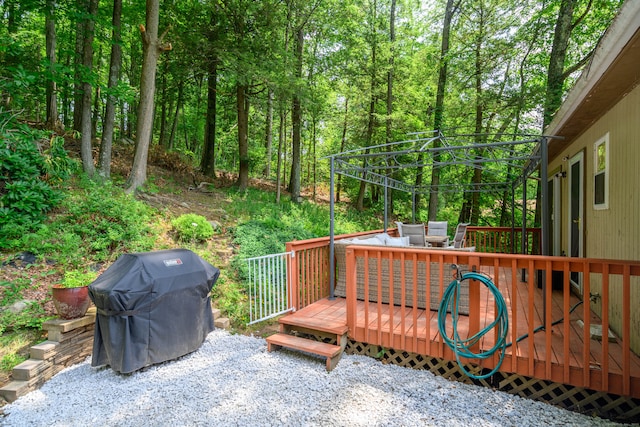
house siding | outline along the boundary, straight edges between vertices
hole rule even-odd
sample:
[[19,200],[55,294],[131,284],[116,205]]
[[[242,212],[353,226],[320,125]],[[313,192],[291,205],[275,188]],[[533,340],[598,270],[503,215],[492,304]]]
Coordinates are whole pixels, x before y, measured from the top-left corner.
[[[549,170],[567,170],[568,164],[563,158],[570,158],[582,150],[584,155],[584,256],[590,258],[618,259],[623,260],[640,260],[640,86],[636,86],[633,90],[624,96],[618,103],[573,141],[568,148],[549,163]],[[609,194],[608,209],[594,210],[594,143],[609,133],[609,179],[608,188]],[[609,314],[613,331],[619,334],[622,329],[622,283],[617,277],[610,277],[610,294]],[[635,353],[640,353],[640,311],[634,308],[640,306],[640,282],[631,280],[631,346]],[[568,178],[561,181],[562,203],[561,210],[562,250],[567,254],[569,250],[568,220]],[[591,294],[601,293],[602,283],[600,275],[592,275],[591,280]],[[600,300],[591,305],[596,312],[601,312]]]

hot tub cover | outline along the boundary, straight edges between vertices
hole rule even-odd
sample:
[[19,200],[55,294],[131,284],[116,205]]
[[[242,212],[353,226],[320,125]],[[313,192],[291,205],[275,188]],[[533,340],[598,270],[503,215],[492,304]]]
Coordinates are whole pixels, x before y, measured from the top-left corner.
[[149,365],[177,358],[198,349],[206,337],[215,328],[209,294],[219,275],[219,270],[188,249],[176,249],[154,252],[126,254],[121,256],[108,269],[89,285],[89,294],[97,309],[92,360],[92,366],[110,365],[116,372],[129,373]]

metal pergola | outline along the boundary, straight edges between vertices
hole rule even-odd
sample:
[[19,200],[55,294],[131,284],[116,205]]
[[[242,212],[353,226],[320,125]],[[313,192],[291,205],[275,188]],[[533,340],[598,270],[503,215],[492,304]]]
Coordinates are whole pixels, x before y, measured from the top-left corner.
[[[330,170],[330,298],[334,298],[333,287],[335,276],[334,243],[335,173],[371,184],[382,186],[384,190],[384,230],[388,228],[388,189],[397,190],[412,194],[412,217],[415,223],[415,205],[416,195],[455,192],[509,192],[511,196],[512,233],[515,231],[515,195],[518,188],[522,187],[522,249],[526,249],[527,180],[539,170],[539,180],[548,177],[548,142],[553,136],[522,134],[459,134],[447,136],[438,131],[409,134],[411,139],[355,149],[329,156]],[[549,244],[547,232],[549,228],[549,205],[547,185],[541,185],[541,251],[543,255],[549,255]],[[459,182],[443,182],[433,187],[430,182],[430,174],[434,167],[451,170],[460,177]],[[476,168],[483,168],[483,181],[479,183],[470,182],[467,175]],[[416,173],[408,174],[407,170],[420,171],[428,176],[421,185],[416,185]]]

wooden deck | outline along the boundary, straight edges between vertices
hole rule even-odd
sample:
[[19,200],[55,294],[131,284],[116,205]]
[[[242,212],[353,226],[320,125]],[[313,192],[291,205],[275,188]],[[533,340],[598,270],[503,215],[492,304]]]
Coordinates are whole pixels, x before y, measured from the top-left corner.
[[[436,310],[415,309],[411,307],[433,307],[430,301],[439,301],[443,291],[450,281],[450,276],[443,277],[443,268],[452,264],[489,274],[505,300],[509,319],[507,342],[512,342],[497,373],[480,383],[519,395],[622,420],[640,420],[640,312],[631,305],[640,291],[640,261],[549,256],[535,255],[538,229],[528,229],[519,234],[508,228],[468,227],[467,246],[475,246],[474,252],[439,250],[429,248],[346,245],[340,253],[334,248],[335,266],[330,263],[331,252],[330,237],[325,237],[287,243],[287,252],[295,253],[286,268],[290,275],[289,305],[304,324],[306,317],[328,327],[347,328],[351,343],[347,347],[359,354],[377,354],[382,349],[391,362],[411,366],[421,366],[438,374],[466,381],[466,377],[456,364],[456,356],[439,335]],[[468,331],[476,332],[493,319],[496,304],[482,283],[471,281],[469,289],[469,315],[461,319],[458,329],[462,336]],[[591,337],[590,329],[599,324],[616,332],[611,341]],[[478,350],[490,348],[496,340],[495,331],[490,331],[477,345]],[[494,369],[500,357],[496,354],[474,364],[486,369]],[[334,237],[338,241],[384,231],[373,230]],[[374,297],[382,294],[383,302],[367,302],[359,301],[373,289]],[[582,290],[577,297],[571,292],[576,275]],[[343,297],[328,301],[327,296],[337,288]],[[546,284],[547,293],[537,287],[538,280]],[[522,271],[535,272],[524,279],[521,275]],[[435,286],[440,293],[429,296]],[[520,246],[520,235],[528,245]],[[439,279],[434,276],[435,268],[439,269]],[[386,230],[392,236],[396,230]],[[540,324],[548,326],[539,331]]]
[[[508,307],[509,327],[507,342],[514,343],[507,348],[500,371],[525,375],[532,377],[552,379],[563,378],[566,384],[588,384],[591,388],[622,390],[624,371],[624,349],[617,337],[604,341],[584,334],[581,322],[591,325],[601,325],[601,319],[572,294],[565,298],[564,292],[555,289],[547,300],[552,309],[546,312],[547,324],[556,323],[548,329],[533,333],[537,327],[544,324],[545,316],[542,290],[519,280],[520,271],[514,272],[509,268],[499,267],[492,278],[503,296]],[[357,301],[356,325],[349,330],[349,338],[355,341],[380,345],[389,348],[454,360],[455,356],[440,337],[438,326],[437,311],[417,309],[374,302]],[[322,325],[326,329],[343,330],[347,325],[347,298],[324,298],[291,314],[299,322]],[[495,304],[493,297],[486,287],[478,283],[480,298],[480,329],[494,320]],[[630,363],[630,396],[640,398],[640,358],[632,353]],[[480,342],[479,350],[485,350],[494,346],[496,335],[490,331]],[[460,316],[458,331],[463,338],[467,336],[470,316]],[[484,367],[493,368],[498,361],[496,356],[481,363]],[[558,320],[575,305],[569,319]],[[602,364],[606,365],[607,376],[602,375]],[[584,360],[589,360],[589,367],[584,367]],[[518,342],[517,338],[529,335]],[[585,350],[589,355],[588,359],[584,357]],[[585,322],[585,314],[590,319]]]

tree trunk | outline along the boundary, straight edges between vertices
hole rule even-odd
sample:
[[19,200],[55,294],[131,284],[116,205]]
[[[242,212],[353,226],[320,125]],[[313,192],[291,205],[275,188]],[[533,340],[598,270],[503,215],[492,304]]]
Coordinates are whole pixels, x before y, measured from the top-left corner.
[[[370,100],[367,129],[365,139],[365,154],[368,154],[370,151],[369,147],[372,141],[375,124],[375,111],[376,95],[375,97],[377,62],[377,45],[375,37],[376,32],[375,29],[375,13],[377,9],[377,4],[374,0],[373,9],[373,27],[371,31],[372,35],[371,54],[370,87]],[[356,210],[360,211],[364,211],[364,201],[366,190],[366,183],[364,180],[366,177],[366,172],[363,172],[363,180],[360,181],[360,185],[356,202]],[[366,155],[363,161],[363,168],[366,167]]]
[[[447,77],[448,55],[450,44],[450,34],[451,22],[458,6],[454,4],[454,0],[447,0],[444,19],[443,23],[438,82],[434,113],[433,129],[441,132],[443,123],[444,102]],[[428,209],[428,220],[436,220],[438,212],[438,188],[440,181],[440,167],[438,163],[440,160],[440,153],[436,151],[433,155],[433,165],[431,173],[431,186]],[[419,188],[422,184],[423,168],[419,167],[417,172],[416,185]],[[440,141],[435,139],[433,147],[435,148],[440,146]],[[419,206],[419,194],[416,198],[416,205]]]
[[247,95],[247,86],[238,83],[236,88],[237,92],[238,139],[239,169],[238,178],[236,184],[241,192],[248,188],[249,167],[248,146],[248,124],[249,102]]
[[[342,132],[340,148],[341,153],[345,151],[346,141],[346,137],[348,125],[348,103],[349,99],[347,96],[345,99],[345,108],[343,125]],[[338,175],[337,181],[336,198],[335,202],[340,202],[340,197],[342,181],[342,175]]]
[[[387,93],[386,106],[387,110],[386,125],[386,143],[389,144],[392,142],[392,125],[393,103],[393,86],[394,64],[395,25],[396,0],[391,0],[391,4],[389,26],[389,35],[390,49],[389,68],[387,74]],[[387,200],[385,201],[388,207],[388,211],[391,215],[393,212],[393,190],[390,189],[387,193]],[[386,176],[390,176],[394,177],[392,169],[387,169]],[[388,144],[387,151],[391,151],[392,148]]]
[[[483,130],[484,112],[484,104],[482,82],[483,71],[482,50],[482,46],[484,31],[484,21],[481,17],[480,26],[480,33],[477,37],[475,49],[475,81],[476,103],[476,113],[475,124],[476,144],[480,144],[487,141],[481,135]],[[477,225],[480,213],[480,186],[482,182],[482,164],[475,164],[473,170],[472,185],[471,202],[471,213],[469,221],[472,225]],[[484,149],[477,149],[476,159],[481,159],[484,155]]]
[[218,58],[214,56],[210,59],[209,68],[207,102],[207,108],[205,130],[205,140],[201,162],[201,170],[206,176],[215,178],[215,160],[216,138],[216,116],[217,94],[217,72]]
[[95,174],[95,167],[92,152],[92,106],[91,102],[92,90],[89,75],[92,69],[93,57],[93,42],[95,23],[97,17],[98,5],[98,0],[89,0],[88,9],[87,11],[88,15],[84,27],[85,31],[83,43],[83,54],[82,67],[87,74],[83,80],[82,87],[82,103],[81,126],[81,155],[84,172],[91,177]]
[[[139,57],[143,55],[144,52],[140,52],[137,48],[137,44],[132,41],[131,46],[129,77],[131,87],[136,87],[140,85],[139,76],[141,72],[138,71]],[[127,113],[127,131],[126,133],[128,138],[134,138],[134,128],[137,128],[137,118],[136,116],[139,105],[138,99],[134,99],[128,106]]]
[[550,123],[555,113],[562,103],[563,87],[564,81],[566,77],[564,72],[567,49],[573,27],[572,28],[573,13],[577,0],[562,0],[560,6],[558,17],[556,23],[553,42],[548,71],[544,111],[544,117],[543,130]]
[[[97,129],[98,121],[100,113],[100,100],[101,88],[98,83],[95,88],[95,95],[93,99],[93,111],[91,117],[91,138],[94,139],[97,137]],[[98,58],[102,57],[102,52],[101,47],[98,53]],[[97,68],[94,73],[99,76],[101,71]]]
[[282,152],[285,138],[286,120],[286,115],[284,109],[280,106],[278,139],[277,161],[276,184],[276,203],[280,203],[281,185],[281,174],[283,159],[283,154]]
[[149,146],[152,133],[154,106],[155,80],[157,64],[160,51],[160,42],[158,38],[159,12],[159,0],[146,0],[146,27],[140,26],[143,45],[143,59],[140,86],[140,99],[137,116],[136,137],[136,150],[130,175],[125,186],[127,193],[132,193],[146,182],[146,172]]
[[161,102],[160,110],[161,108],[160,117],[160,131],[158,141],[159,145],[167,149],[167,138],[166,134],[167,128],[167,96],[167,81],[166,76],[168,73],[168,62],[163,63],[163,68],[161,80]]
[[[70,107],[71,103],[70,99],[73,93],[68,84],[62,86],[61,95],[62,95],[62,99],[61,103],[62,107],[62,122],[65,129],[70,127],[73,123],[70,123]],[[71,56],[68,52],[65,59],[65,66],[70,69]]]
[[265,120],[265,144],[266,154],[265,167],[263,172],[263,176],[267,179],[270,179],[271,169],[272,150],[273,140],[273,109],[274,95],[273,91],[270,87],[268,91],[267,106],[267,112]]
[[[300,93],[296,92],[293,97],[292,118],[292,160],[289,189],[291,194],[291,200],[294,202],[300,202],[301,184],[301,121],[302,117]],[[295,77],[300,81],[302,77],[302,60],[304,45],[304,32],[301,26],[297,31],[296,46],[296,68]]]
[[78,15],[76,25],[75,44],[74,67],[74,91],[73,124],[73,129],[79,133],[82,129],[82,125],[83,77],[83,55],[84,49],[83,45],[86,31],[85,21],[82,17],[88,9],[89,0],[77,0],[76,6]]
[[171,150],[174,148],[174,144],[177,133],[180,111],[182,107],[184,88],[184,83],[181,79],[178,83],[178,94],[177,98],[176,105],[172,127],[172,128],[167,145],[167,149]]
[[55,15],[55,0],[46,0],[46,19],[45,23],[46,31],[46,55],[48,60],[49,72],[46,88],[46,123],[49,128],[54,129],[58,122],[57,97],[56,93],[57,89],[54,75],[56,62],[56,38]]
[[[107,98],[107,100],[99,158],[98,173],[102,180],[110,180],[110,170],[114,129],[115,112],[117,100],[115,96],[109,92]],[[114,0],[113,4],[112,27],[112,38],[110,64],[109,69],[108,88],[113,89],[117,86],[120,75],[121,61],[122,57],[121,38],[121,24],[122,0]]]

